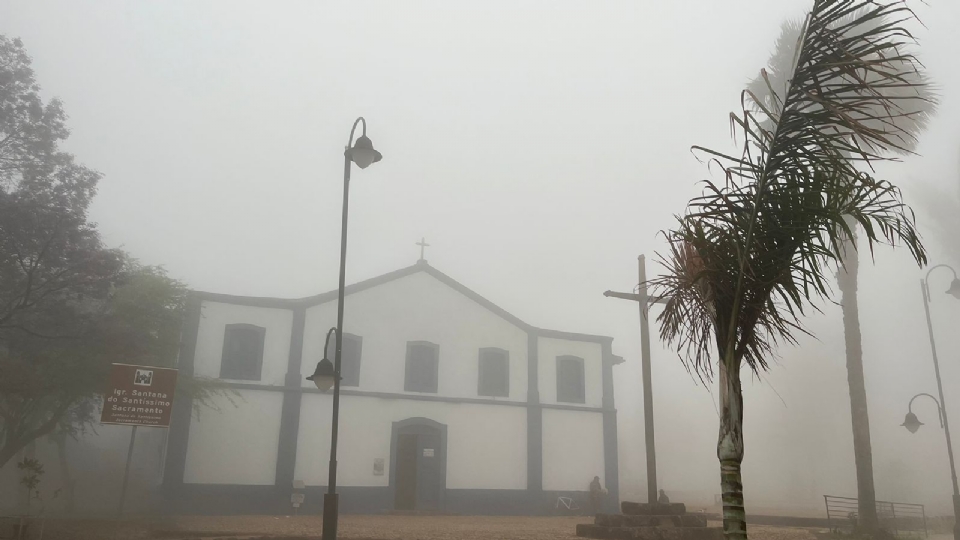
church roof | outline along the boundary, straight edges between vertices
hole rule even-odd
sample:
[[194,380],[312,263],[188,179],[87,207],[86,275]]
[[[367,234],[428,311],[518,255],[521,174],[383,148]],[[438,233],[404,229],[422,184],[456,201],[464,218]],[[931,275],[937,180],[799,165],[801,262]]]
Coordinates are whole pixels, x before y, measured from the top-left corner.
[[[452,288],[507,321],[524,330],[541,336],[602,343],[612,342],[613,337],[551,330],[536,327],[525,322],[449,276],[429,265],[426,261],[421,259],[416,264],[349,285],[345,287],[345,295],[349,295],[382,285],[413,274],[424,272]],[[337,300],[338,290],[302,298],[288,299],[283,298],[242,296],[198,291],[190,293],[195,297],[201,300],[240,305],[269,308],[292,309],[302,307],[310,307]]]

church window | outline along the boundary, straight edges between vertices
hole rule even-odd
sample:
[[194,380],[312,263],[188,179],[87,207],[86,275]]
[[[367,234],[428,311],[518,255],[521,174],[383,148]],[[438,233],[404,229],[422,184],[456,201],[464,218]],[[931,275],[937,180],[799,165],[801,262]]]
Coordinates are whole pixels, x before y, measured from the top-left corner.
[[413,392],[436,393],[438,388],[438,368],[439,346],[435,344],[423,341],[413,341],[407,343],[404,390]]
[[220,371],[220,378],[225,379],[259,381],[261,377],[262,364],[264,348],[265,328],[249,324],[227,324],[225,329]]
[[[362,337],[344,332],[341,354],[341,386],[358,387],[360,380],[360,374],[362,343]],[[328,343],[327,357],[331,362],[335,362],[336,344],[333,338]]]
[[496,397],[509,397],[509,351],[497,348],[481,348],[479,352],[478,395]]
[[556,368],[557,376],[557,401],[571,403],[585,403],[584,359],[578,357],[577,356],[558,356]]

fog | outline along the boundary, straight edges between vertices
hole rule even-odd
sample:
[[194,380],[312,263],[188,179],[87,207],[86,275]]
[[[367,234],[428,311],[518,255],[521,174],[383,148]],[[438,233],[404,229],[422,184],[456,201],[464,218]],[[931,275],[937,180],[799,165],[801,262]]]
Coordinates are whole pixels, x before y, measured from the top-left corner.
[[[352,175],[347,282],[356,282],[416,263],[424,236],[428,263],[535,327],[613,336],[613,352],[627,360],[615,368],[622,500],[646,499],[637,304],[603,297],[604,290],[630,291],[637,283],[636,256],[646,253],[648,276],[659,273],[655,254],[666,249],[661,235],[711,172],[690,153],[691,144],[732,150],[727,113],[738,109],[741,89],[765,65],[784,19],[802,16],[810,1],[566,2],[177,2],[34,2],[0,3],[0,34],[24,39],[45,98],[62,98],[72,133],[65,146],[79,161],[104,173],[92,213],[107,245],[121,246],[146,264],[160,264],[195,290],[251,296],[300,297],[333,290],[337,285],[343,148],[353,120],[362,114],[383,162]],[[857,496],[840,307],[826,302],[804,321],[817,338],[802,338],[798,347],[783,347],[770,372],[746,382],[744,484],[748,507],[821,509],[824,495]],[[906,252],[882,248],[861,263],[859,298],[877,499],[930,504],[930,513],[949,513],[951,486],[943,437],[932,403],[917,401],[914,409],[926,425],[913,436],[900,426],[911,396],[936,390],[919,284],[924,274]],[[960,264],[935,234],[923,197],[936,189],[960,205],[960,33],[960,3],[935,0],[913,6],[926,27],[917,29],[919,52],[942,101],[914,156],[881,166],[880,175],[900,186],[915,211],[932,263]],[[653,368],[659,483],[674,499],[710,503],[718,490],[716,394],[687,373],[675,353],[658,342],[654,323]],[[945,270],[931,275],[931,306],[949,415],[960,416],[960,303],[943,293],[951,279]]]

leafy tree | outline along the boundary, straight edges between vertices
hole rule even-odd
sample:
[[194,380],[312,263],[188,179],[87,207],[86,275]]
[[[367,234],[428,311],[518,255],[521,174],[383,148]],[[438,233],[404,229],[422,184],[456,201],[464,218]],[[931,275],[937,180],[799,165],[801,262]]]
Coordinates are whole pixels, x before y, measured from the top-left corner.
[[[0,114],[0,183],[8,187],[19,182],[25,176],[42,176],[58,166],[73,165],[69,155],[58,152],[57,145],[70,134],[65,126],[65,116],[60,100],[54,99],[45,104],[39,94],[40,89],[35,80],[30,59],[18,38],[12,40],[0,34]],[[88,180],[96,181],[97,174],[88,174]]]
[[[879,527],[876,506],[867,397],[863,369],[863,355],[858,300],[859,253],[856,248],[858,223],[848,215],[846,221],[851,233],[845,240],[841,267],[837,274],[844,329],[846,362],[851,410],[853,441],[858,493],[858,530],[867,533],[875,533]],[[898,152],[913,151],[917,135],[925,128],[934,104],[928,81],[920,66],[890,59],[889,66],[905,85],[882,85],[873,91],[899,103],[902,114],[888,116],[878,109],[870,111],[878,120],[864,122],[871,127],[893,127],[900,131],[900,148],[890,148]],[[779,104],[771,89],[776,89],[782,95],[793,75],[794,61],[803,21],[789,21],[782,26],[781,33],[764,75],[753,80],[748,87],[752,96],[756,96],[764,107],[779,111]],[[851,30],[860,33],[873,31],[890,22],[885,16],[864,20]],[[841,93],[842,99],[857,99],[856,91]],[[870,108],[871,104],[863,103],[861,107]]]
[[706,180],[704,194],[692,200],[674,230],[665,233],[671,250],[663,258],[667,273],[653,282],[657,294],[669,300],[659,318],[661,337],[676,346],[686,366],[704,380],[713,378],[715,353],[721,409],[717,451],[720,467],[726,538],[747,538],[740,466],[744,455],[741,369],[745,366],[757,374],[765,370],[779,343],[796,343],[797,332],[805,333],[800,318],[816,299],[829,297],[828,266],[842,263],[846,241],[853,235],[848,216],[863,229],[863,239],[872,252],[874,245],[904,243],[919,264],[927,261],[910,213],[895,186],[857,168],[883,159],[889,150],[906,151],[912,135],[892,120],[913,114],[885,88],[920,89],[924,83],[907,81],[901,74],[917,64],[906,48],[913,40],[906,26],[913,15],[902,3],[879,5],[867,0],[817,0],[800,29],[790,77],[776,87],[765,70],[760,71],[770,99],[745,90],[743,113],[730,115],[733,129],[743,140],[739,157],[695,146],[726,174],[721,185]]
[[[30,442],[44,435],[76,437],[97,423],[101,394],[112,363],[130,363],[175,368],[186,293],[184,285],[170,278],[160,269],[140,266],[128,262],[109,295],[103,300],[82,302],[75,306],[79,313],[61,314],[75,334],[54,334],[49,328],[41,327],[35,332],[25,332],[18,328],[0,330],[5,349],[0,356],[0,464],[6,463]],[[225,388],[211,380],[184,377],[178,382],[177,399],[195,398],[196,406],[212,406],[211,397],[215,394],[227,395]]]
[[[186,293],[185,285],[167,276],[161,269],[141,266],[120,251],[106,248],[86,215],[101,174],[75,163],[72,156],[59,150],[58,144],[68,136],[63,109],[57,99],[43,103],[27,56],[20,41],[0,36],[0,468],[32,441],[59,428],[71,434],[92,423],[111,362],[175,366]],[[210,381],[184,378],[177,390],[195,396],[197,405],[209,404],[210,393],[223,391]]]
[[121,253],[104,248],[95,227],[87,222],[87,211],[101,175],[74,162],[73,157],[58,150],[58,144],[68,136],[64,112],[58,100],[43,103],[28,57],[20,41],[0,36],[0,221],[0,420],[0,467],[29,442],[54,429],[72,405],[85,396],[99,374],[86,368],[89,352],[77,347],[79,336],[85,335],[121,274],[123,263]]

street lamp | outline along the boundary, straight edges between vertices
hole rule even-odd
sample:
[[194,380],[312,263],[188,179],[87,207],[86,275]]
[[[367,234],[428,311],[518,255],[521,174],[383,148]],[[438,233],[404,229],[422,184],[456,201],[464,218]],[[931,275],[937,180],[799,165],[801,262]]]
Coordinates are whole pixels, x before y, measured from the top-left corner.
[[327,357],[327,352],[329,349],[329,343],[331,335],[337,333],[337,328],[333,327],[327,333],[325,342],[323,355],[321,360],[318,364],[313,375],[306,377],[306,380],[312,381],[318,389],[325,392],[331,388],[340,377],[332,362]]
[[[920,394],[911,399],[910,405],[919,395],[926,395],[937,401],[941,424],[944,429],[951,473],[953,492],[953,506],[955,519],[954,532],[954,540],[960,540],[960,496],[950,433],[949,424],[944,397],[937,353],[929,305],[931,299],[929,285],[929,276],[935,270],[942,267],[950,269],[953,274],[953,279],[946,293],[960,299],[960,281],[955,270],[950,266],[941,264],[931,268],[921,282],[921,291],[923,296],[924,306],[933,362],[935,370],[939,400],[928,394]],[[911,433],[915,433],[922,424],[908,407],[908,413],[903,424]]]
[[911,433],[916,433],[921,426],[924,425],[912,411],[912,405],[914,400],[919,397],[924,396],[928,397],[934,401],[937,405],[938,411],[938,415],[942,429],[944,427],[943,420],[943,412],[939,401],[933,396],[927,393],[922,393],[914,396],[910,401],[908,405],[908,412],[905,416],[904,423],[900,425],[904,427]]
[[[352,162],[362,169],[383,159],[381,153],[374,149],[371,141],[366,135],[366,120],[361,116],[353,124],[348,142],[344,152],[344,166],[340,266],[338,296],[337,326],[328,331],[322,360],[318,364],[315,373],[306,379],[311,381],[323,392],[333,386],[332,429],[329,468],[328,491],[324,496],[323,511],[322,540],[335,540],[337,536],[338,504],[338,496],[336,492],[338,427],[339,413],[340,384],[345,288],[345,266],[347,243],[349,185]],[[336,342],[335,357],[333,366],[327,358],[327,348],[331,334],[336,334]],[[355,130],[362,123],[362,133],[354,144]]]

